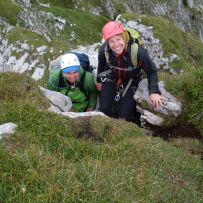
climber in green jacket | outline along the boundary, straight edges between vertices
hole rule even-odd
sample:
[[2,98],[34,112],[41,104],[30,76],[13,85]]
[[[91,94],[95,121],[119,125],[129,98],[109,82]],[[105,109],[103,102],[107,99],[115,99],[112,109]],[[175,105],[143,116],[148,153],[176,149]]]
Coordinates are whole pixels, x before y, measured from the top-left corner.
[[97,101],[97,91],[92,73],[86,71],[81,67],[80,62],[78,58],[75,54],[71,53],[66,53],[68,54],[63,55],[60,62],[61,67],[60,68],[53,71],[50,75],[48,82],[48,89],[51,90],[60,92],[70,98],[72,102],[72,109],[69,111],[83,112],[88,111],[92,111],[95,109]]

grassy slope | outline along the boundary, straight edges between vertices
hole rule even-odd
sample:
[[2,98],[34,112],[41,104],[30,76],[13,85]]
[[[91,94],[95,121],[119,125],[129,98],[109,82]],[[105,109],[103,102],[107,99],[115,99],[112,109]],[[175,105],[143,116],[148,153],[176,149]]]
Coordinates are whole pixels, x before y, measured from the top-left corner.
[[[63,35],[69,43],[71,41],[72,44],[88,44],[100,41],[101,38],[99,30],[100,31],[102,26],[106,20],[107,19],[101,16],[97,16],[89,13],[71,9],[67,9],[62,7],[56,6],[54,6],[50,8],[49,7],[48,11],[53,13],[54,15],[59,16],[66,19],[67,23],[67,25],[63,33]],[[75,39],[71,40],[71,37],[67,38],[67,36],[71,36],[71,32],[75,32]]]
[[178,149],[158,138],[147,137],[136,125],[121,120],[105,119],[99,117],[82,119],[68,119],[43,110],[47,107],[47,102],[42,98],[36,85],[32,80],[25,76],[12,73],[0,73],[0,123],[13,122],[18,125],[16,133],[3,139],[0,143],[0,202],[7,202],[124,202],[201,202],[202,176],[203,167],[199,157],[193,156],[183,150]]
[[[100,32],[102,26],[107,19],[102,16],[97,16],[89,13],[58,6],[52,6],[49,8],[44,8],[47,12],[51,12],[56,16],[60,16],[64,19],[66,19],[66,26],[64,30],[60,36],[54,36],[55,33],[49,34],[52,40],[49,44],[45,38],[33,32],[22,27],[17,27],[9,32],[8,37],[10,43],[13,43],[17,41],[21,41],[21,42],[25,41],[29,44],[31,44],[35,46],[39,46],[43,44],[48,46],[53,47],[59,50],[59,48],[64,51],[68,51],[66,50],[77,46],[79,44],[81,45],[94,43],[100,41],[101,37]],[[74,35],[74,37],[71,36]]]
[[[180,149],[174,147],[157,138],[146,137],[139,128],[132,124],[112,119],[92,118],[88,120],[80,119],[72,120],[44,111],[48,104],[41,96],[35,82],[26,77],[11,73],[0,73],[0,123],[15,122],[18,126],[17,132],[13,136],[6,138],[0,142],[0,202],[176,202],[202,202],[201,196],[202,188],[202,164],[198,156],[191,156],[186,148],[189,144],[180,147],[181,143],[175,143]],[[188,68],[190,74],[185,74],[178,76],[161,75],[161,77],[169,78],[168,84],[174,94],[189,100],[192,96],[193,105],[189,106],[191,115],[201,108],[202,78],[190,68],[191,64],[195,66],[199,63],[202,68],[201,50],[201,44],[195,42],[185,34],[178,34],[178,38],[171,37],[170,26],[162,20],[148,18],[145,23],[151,19],[157,26],[155,30],[165,44],[166,53],[174,52],[176,46],[178,55],[182,58],[180,65]],[[79,43],[92,43],[100,39],[99,33],[105,18],[82,13],[64,8],[54,7],[55,16],[61,14],[69,21],[78,25],[73,30],[78,33],[76,42],[69,42],[70,29],[66,28],[62,39],[53,39],[50,46],[61,47],[66,50]],[[22,28],[15,28],[9,37],[11,41],[27,39],[29,43],[38,46],[46,44],[46,40]],[[189,49],[182,49],[183,41],[187,40]],[[93,35],[82,34],[86,27]],[[8,19],[15,19],[15,17],[10,18],[8,14]],[[179,31],[175,30],[175,36]],[[179,67],[175,63],[173,67]],[[194,58],[191,53],[195,53]],[[149,24],[153,24],[150,20]],[[196,81],[194,89],[194,81]]]

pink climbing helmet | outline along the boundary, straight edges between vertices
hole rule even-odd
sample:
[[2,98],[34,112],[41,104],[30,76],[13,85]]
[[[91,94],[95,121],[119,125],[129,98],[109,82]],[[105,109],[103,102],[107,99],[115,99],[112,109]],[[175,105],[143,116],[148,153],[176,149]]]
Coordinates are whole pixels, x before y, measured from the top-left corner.
[[103,36],[104,40],[107,40],[112,37],[116,35],[124,32],[125,31],[123,27],[119,22],[115,21],[111,21],[107,23],[106,23],[103,28],[102,31]]

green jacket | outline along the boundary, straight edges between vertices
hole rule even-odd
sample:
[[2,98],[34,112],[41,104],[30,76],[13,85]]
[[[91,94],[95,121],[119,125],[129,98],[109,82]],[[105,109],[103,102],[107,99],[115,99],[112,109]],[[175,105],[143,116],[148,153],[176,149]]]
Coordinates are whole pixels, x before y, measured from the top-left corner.
[[57,91],[63,94],[69,96],[73,104],[73,109],[80,112],[84,112],[87,108],[94,108],[96,107],[97,99],[97,91],[93,77],[92,73],[86,71],[86,73],[84,81],[84,91],[81,90],[77,85],[79,82],[84,71],[82,67],[80,69],[80,73],[77,81],[75,85],[71,85],[66,79],[63,75],[62,78],[64,79],[65,87],[59,87],[60,69],[57,69],[52,72],[51,73],[49,77],[48,84],[48,89],[50,90]]

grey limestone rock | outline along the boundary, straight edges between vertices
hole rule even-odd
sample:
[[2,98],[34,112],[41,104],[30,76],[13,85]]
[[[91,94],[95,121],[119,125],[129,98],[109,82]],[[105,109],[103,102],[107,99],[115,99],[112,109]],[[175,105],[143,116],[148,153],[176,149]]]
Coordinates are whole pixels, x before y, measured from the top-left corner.
[[51,104],[55,106],[62,111],[66,112],[70,110],[72,106],[72,103],[70,98],[66,96],[59,92],[49,90],[44,88],[40,86],[40,90],[45,97],[49,100]]
[[[182,105],[180,101],[179,101],[173,96],[168,92],[165,90],[163,81],[161,81],[157,84],[159,84],[159,88],[161,92],[161,95],[164,97],[165,101],[162,107],[155,109],[154,110],[162,114],[170,116],[175,116],[176,118],[179,114],[180,115],[182,109]],[[134,98],[138,104],[144,101],[150,105],[149,94],[148,88],[148,84],[147,79],[143,79],[139,84],[138,88],[134,95]]]
[[17,126],[16,124],[9,122],[11,123],[7,123],[0,125],[0,139],[2,139],[4,135],[9,134],[13,134],[14,133]]

